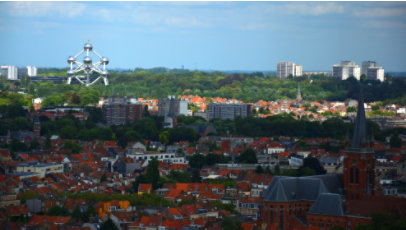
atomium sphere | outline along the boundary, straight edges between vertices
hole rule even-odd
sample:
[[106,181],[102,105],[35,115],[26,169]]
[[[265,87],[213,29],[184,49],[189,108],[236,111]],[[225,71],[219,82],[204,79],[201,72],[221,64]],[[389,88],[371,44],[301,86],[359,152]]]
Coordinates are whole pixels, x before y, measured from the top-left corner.
[[90,56],[86,56],[83,60],[84,64],[89,65],[93,64],[92,63],[92,58]]
[[101,73],[101,75],[105,77],[106,76],[108,75],[108,71],[107,70],[103,70]]
[[71,56],[69,57],[68,57],[67,61],[70,65],[71,64],[75,62],[75,58]]
[[108,63],[109,65],[109,59],[107,57],[103,57],[101,61],[102,61],[102,63],[107,65]]
[[86,43],[84,46],[84,48],[86,51],[90,51],[94,48],[93,47],[90,43]]
[[73,70],[68,70],[67,73],[68,76],[73,76],[75,74]]

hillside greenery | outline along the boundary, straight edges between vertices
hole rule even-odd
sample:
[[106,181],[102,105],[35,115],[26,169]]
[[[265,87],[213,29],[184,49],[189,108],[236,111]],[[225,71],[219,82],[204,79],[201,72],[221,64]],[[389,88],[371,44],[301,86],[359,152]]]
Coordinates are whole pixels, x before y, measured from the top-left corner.
[[[35,97],[47,97],[44,105],[60,105],[66,101],[71,105],[84,105],[97,102],[99,96],[107,97],[112,96],[129,96],[147,98],[161,98],[170,95],[196,95],[208,97],[217,97],[232,98],[234,93],[235,98],[248,102],[254,102],[262,100],[295,99],[299,83],[304,100],[319,101],[325,100],[332,101],[343,101],[348,98],[358,98],[359,85],[354,77],[343,81],[322,75],[313,75],[309,77],[302,77],[279,79],[274,75],[259,72],[249,73],[236,73],[210,72],[179,70],[171,70],[164,68],[155,68],[153,69],[139,69],[124,71],[110,71],[109,86],[104,86],[101,81],[90,87],[77,84],[68,85],[49,82],[17,82],[17,88]],[[402,77],[393,77],[387,74],[385,82],[381,83],[376,81],[360,81],[364,89],[365,101],[382,101],[386,104],[389,103],[406,104],[406,79]],[[45,69],[38,75],[47,76],[64,76],[67,69]],[[0,85],[0,90],[10,90],[9,86],[3,81]],[[0,99],[0,104],[8,103]]]

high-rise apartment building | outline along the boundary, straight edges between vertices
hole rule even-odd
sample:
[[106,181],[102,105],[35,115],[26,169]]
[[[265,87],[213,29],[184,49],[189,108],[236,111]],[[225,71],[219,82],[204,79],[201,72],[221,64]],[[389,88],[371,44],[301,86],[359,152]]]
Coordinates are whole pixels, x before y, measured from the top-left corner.
[[186,115],[184,116],[188,115],[188,103],[187,101],[182,99],[178,99],[173,96],[168,96],[168,98],[162,98],[158,100],[158,116],[168,116],[175,117],[181,114]]
[[29,77],[33,77],[37,76],[37,68],[34,66],[29,66],[25,67],[27,68],[27,74]]
[[108,125],[122,125],[126,123],[135,121],[141,119],[143,114],[143,105],[134,99],[130,98],[109,98],[103,106],[103,112],[104,118]]
[[18,71],[17,67],[13,66],[0,66],[0,75],[1,75],[3,79],[12,80],[18,80]]
[[358,80],[360,80],[360,67],[357,65],[352,61],[342,61],[338,64],[334,64],[332,68],[333,76],[342,80],[345,80],[351,76],[353,76]]
[[277,74],[278,78],[285,78],[289,76],[289,75],[296,76],[302,76],[302,66],[294,63],[292,62],[279,62],[277,65]]
[[368,68],[373,67],[378,67],[376,62],[374,61],[364,61],[363,63],[362,61],[361,68],[361,75],[363,75],[367,76],[368,70]]
[[244,118],[245,117],[249,116],[251,111],[251,106],[248,104],[240,104],[242,103],[237,104],[229,103],[210,103],[208,106],[209,120],[216,119],[226,120],[227,119],[234,120],[235,117],[240,116]]
[[378,80],[382,82],[384,81],[384,69],[381,67],[369,67],[366,75],[366,79],[369,80]]

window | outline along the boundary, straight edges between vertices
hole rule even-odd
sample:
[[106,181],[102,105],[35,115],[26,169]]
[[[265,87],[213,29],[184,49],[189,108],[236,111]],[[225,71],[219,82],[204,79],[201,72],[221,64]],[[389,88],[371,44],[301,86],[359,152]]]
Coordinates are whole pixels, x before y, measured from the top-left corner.
[[270,213],[270,223],[273,223],[274,219],[274,214],[272,210]]
[[353,178],[354,170],[352,167],[350,170],[350,184],[353,184],[354,182]]
[[359,170],[357,167],[355,172],[356,172],[355,178],[356,184],[359,184]]
[[283,229],[284,229],[284,212],[282,211],[280,211],[280,228]]

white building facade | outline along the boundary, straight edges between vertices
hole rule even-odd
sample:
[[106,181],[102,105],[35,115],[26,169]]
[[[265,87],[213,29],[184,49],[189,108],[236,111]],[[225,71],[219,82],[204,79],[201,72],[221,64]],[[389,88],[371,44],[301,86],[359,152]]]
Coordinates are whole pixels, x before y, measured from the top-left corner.
[[368,68],[373,67],[378,67],[376,62],[374,61],[364,61],[363,63],[362,61],[361,68],[361,75],[363,75],[367,76],[368,72]]
[[18,80],[18,71],[17,67],[13,66],[0,66],[0,73],[2,76],[2,78],[9,80]]
[[360,80],[360,67],[357,65],[352,61],[342,61],[338,64],[333,65],[332,69],[333,77],[340,78],[338,79],[345,80],[349,78],[349,77],[353,76],[358,80]]
[[285,78],[291,75],[294,77],[297,76],[302,76],[302,66],[294,63],[292,62],[279,62],[277,65],[277,74],[278,78]]
[[37,76],[37,67],[33,66],[29,66],[25,67],[27,68],[27,74],[29,77],[33,77]]
[[381,67],[369,67],[367,72],[366,79],[369,80],[378,80],[382,82],[384,81],[384,69]]

